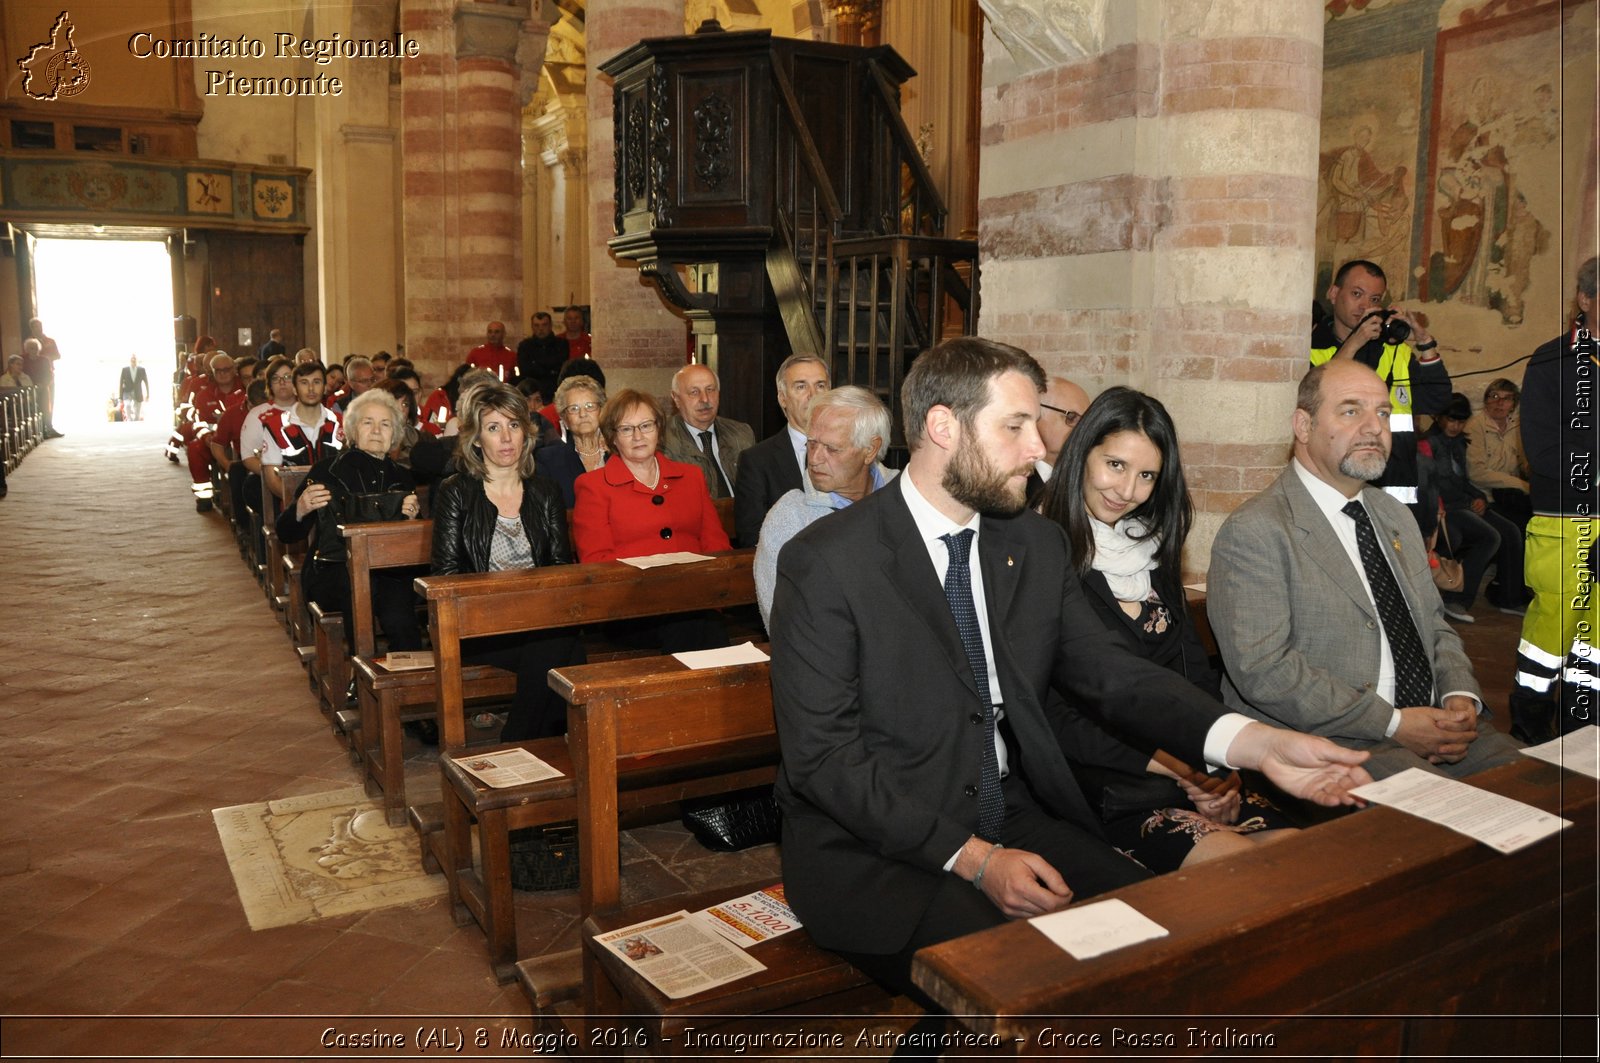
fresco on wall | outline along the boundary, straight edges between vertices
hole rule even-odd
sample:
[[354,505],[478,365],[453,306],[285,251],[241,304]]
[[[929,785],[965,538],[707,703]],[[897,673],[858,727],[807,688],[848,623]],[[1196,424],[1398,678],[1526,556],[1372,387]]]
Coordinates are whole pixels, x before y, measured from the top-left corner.
[[1419,144],[1419,115],[1393,106],[1395,98],[1421,99],[1422,55],[1415,53],[1373,59],[1339,68],[1338,91],[1324,91],[1321,121],[1322,141],[1319,170],[1318,257],[1323,284],[1338,264],[1353,258],[1368,258],[1383,267],[1393,287],[1402,287],[1411,267],[1414,172]]
[[1505,325],[1519,325],[1524,319],[1533,258],[1549,251],[1551,230],[1560,219],[1561,113],[1556,95],[1561,75],[1552,59],[1562,54],[1558,6],[1546,5],[1505,17],[1441,31],[1436,54],[1429,166],[1433,179],[1428,187],[1421,292],[1424,298],[1493,309]]
[[1563,328],[1574,267],[1592,251],[1595,207],[1595,0],[1416,0],[1363,4],[1327,5],[1318,206],[1316,298],[1322,299],[1336,264],[1357,256],[1377,260],[1389,276],[1390,298],[1423,309],[1462,386],[1477,399],[1483,374],[1520,376],[1520,361],[1537,341]]

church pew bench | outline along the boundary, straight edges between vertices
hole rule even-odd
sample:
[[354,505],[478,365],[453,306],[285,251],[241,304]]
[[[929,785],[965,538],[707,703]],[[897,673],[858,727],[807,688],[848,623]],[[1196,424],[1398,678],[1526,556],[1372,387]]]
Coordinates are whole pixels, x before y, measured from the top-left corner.
[[[420,577],[415,584],[428,602],[431,638],[435,651],[443,810],[438,836],[423,839],[425,862],[436,860],[444,870],[459,919],[463,910],[487,932],[498,976],[512,978],[515,946],[508,853],[508,831],[573,817],[570,809],[556,808],[551,795],[541,790],[538,807],[502,804],[521,800],[520,789],[489,791],[455,766],[451,756],[467,746],[461,641],[481,636],[529,632],[692,611],[747,606],[754,602],[753,550],[721,552],[705,562],[642,570],[614,561],[507,572]],[[486,865],[481,874],[472,865],[474,823]],[[424,824],[432,817],[425,813],[410,818]]]
[[1561,815],[1574,825],[1510,855],[1405,813],[1379,807],[1331,820],[1253,852],[1142,882],[1105,895],[1121,899],[1168,930],[1170,934],[1079,962],[1021,921],[923,949],[914,960],[914,981],[976,1034],[994,1035],[1013,1052],[1040,1055],[1092,1048],[1084,1040],[1069,1049],[1056,1034],[1100,1035],[1100,1052],[1159,1047],[1317,1057],[1595,1055],[1597,786],[1593,780],[1529,758],[1474,775],[1472,784]]
[[287,546],[276,536],[275,523],[287,500],[292,501],[310,468],[303,466],[280,466],[278,475],[285,489],[282,498],[271,489],[267,476],[262,476],[261,503],[261,515],[266,552],[263,564],[263,586],[269,602],[277,611],[287,606],[287,593],[283,581],[283,558]]
[[[585,1027],[605,1016],[628,1016],[625,1027],[646,1032],[651,1052],[672,1054],[687,1026],[714,1031],[755,1017],[865,1014],[907,1009],[841,957],[813,945],[803,927],[748,950],[767,970],[680,1000],[670,1000],[593,939],[595,935],[682,909],[695,911],[772,884],[771,880],[729,883],[694,895],[656,898],[623,907],[620,870],[619,813],[640,801],[634,778],[644,768],[663,773],[676,764],[703,773],[721,758],[737,759],[777,748],[768,663],[691,670],[669,658],[645,672],[636,667],[592,666],[552,671],[551,684],[569,700],[569,747],[577,788],[580,881],[582,1017]],[[678,781],[678,798],[729,791],[750,784],[747,777],[705,776]],[[555,962],[528,975],[535,999],[557,997]]]

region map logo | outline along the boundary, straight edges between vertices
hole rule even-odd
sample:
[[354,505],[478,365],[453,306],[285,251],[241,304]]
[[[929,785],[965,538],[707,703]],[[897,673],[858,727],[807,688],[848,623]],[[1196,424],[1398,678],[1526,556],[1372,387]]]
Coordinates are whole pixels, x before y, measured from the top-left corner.
[[23,75],[21,88],[29,98],[44,101],[53,101],[77,95],[88,86],[91,68],[74,44],[73,37],[75,27],[68,12],[64,10],[56,18],[48,39],[31,47],[26,56],[16,61]]

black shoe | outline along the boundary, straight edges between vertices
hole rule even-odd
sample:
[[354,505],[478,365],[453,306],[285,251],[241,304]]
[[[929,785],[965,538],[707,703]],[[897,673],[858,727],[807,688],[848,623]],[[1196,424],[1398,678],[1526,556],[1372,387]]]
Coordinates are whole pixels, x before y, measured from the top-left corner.
[[212,511],[213,507],[213,501],[208,498],[197,498],[195,502],[196,511],[200,513],[204,513]]
[[43,433],[45,439],[52,439],[63,438],[65,434],[51,428],[45,430],[44,435]]
[[1553,719],[1555,707],[1550,701],[1536,698],[1520,698],[1514,693],[1510,705],[1511,726],[1510,733],[1513,739],[1528,745],[1538,745],[1552,740],[1555,736]]
[[437,723],[431,720],[417,720],[404,723],[404,731],[426,746],[437,746],[439,741],[439,735]]

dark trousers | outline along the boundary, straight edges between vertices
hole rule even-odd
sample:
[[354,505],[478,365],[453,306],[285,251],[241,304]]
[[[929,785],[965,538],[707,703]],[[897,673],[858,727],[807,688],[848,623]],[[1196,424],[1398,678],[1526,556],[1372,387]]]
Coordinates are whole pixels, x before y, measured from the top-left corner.
[[[374,572],[372,576],[372,603],[374,619],[390,650],[419,650],[423,643],[417,612],[418,600],[412,588],[413,573],[398,570]],[[324,611],[348,614],[351,604],[349,573],[346,565],[309,559],[303,569],[302,586],[308,603],[317,603]]]
[[[1445,528],[1435,543],[1439,552],[1460,562],[1463,566],[1464,584],[1461,592],[1445,592],[1441,597],[1463,609],[1469,609],[1474,604],[1489,563],[1501,550],[1501,528],[1514,535],[1515,529],[1503,518],[1487,510],[1485,516],[1479,516],[1467,508],[1449,509],[1446,515]],[[1520,539],[1515,544],[1516,562],[1515,571],[1522,572]]]
[[[1042,809],[1014,770],[1005,780],[1006,816],[1000,839],[1004,846],[1038,853],[1062,875],[1077,902],[1150,877],[1148,871],[1110,846],[1099,834],[1057,817]],[[890,990],[907,995],[929,1010],[941,1010],[911,983],[911,959],[918,949],[1004,923],[1008,918],[979,890],[953,872],[947,872],[908,942],[901,950],[890,955],[843,952],[839,953]]]
[[555,631],[526,634],[519,633],[466,640],[462,647],[463,663],[489,665],[514,672],[516,676],[516,690],[512,707],[500,736],[502,741],[511,742],[566,734],[566,702],[548,687],[547,675],[551,668],[586,663],[586,652],[574,628]]

